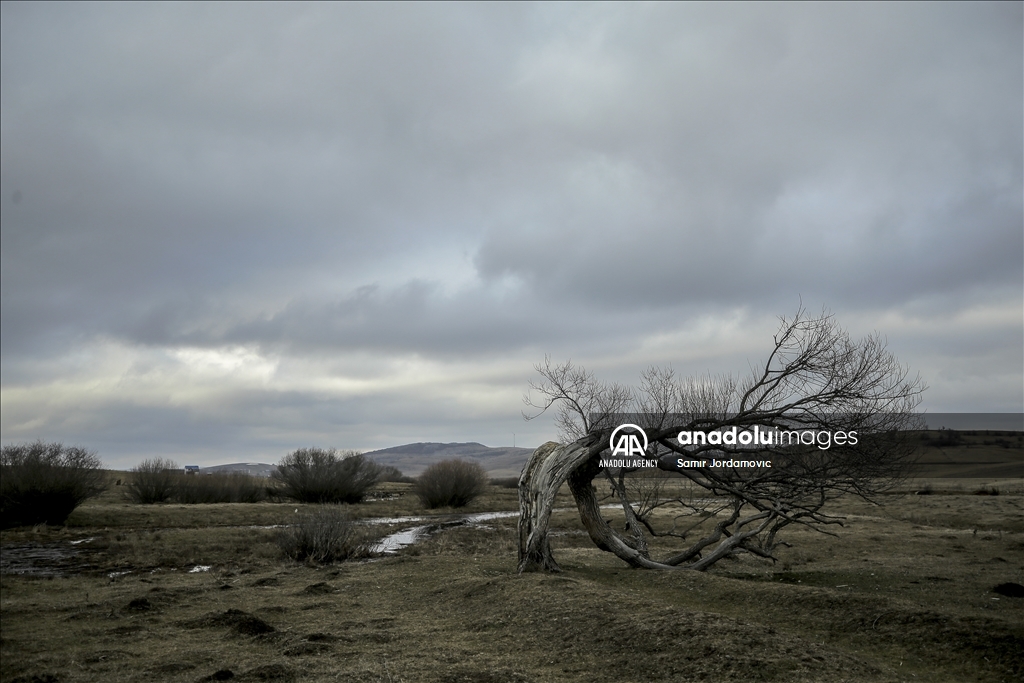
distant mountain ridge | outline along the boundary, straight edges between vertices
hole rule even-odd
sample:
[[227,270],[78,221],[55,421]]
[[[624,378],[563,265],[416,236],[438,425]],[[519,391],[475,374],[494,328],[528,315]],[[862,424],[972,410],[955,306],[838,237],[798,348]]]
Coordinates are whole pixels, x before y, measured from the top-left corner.
[[[492,478],[518,477],[534,448],[502,447],[491,448],[477,442],[447,443],[420,442],[363,453],[365,456],[381,464],[397,467],[406,476],[417,476],[431,464],[448,459],[460,459],[479,463]],[[234,463],[199,468],[201,473],[226,473],[241,472],[256,476],[266,477],[278,469],[276,464],[254,463]]]
[[235,463],[213,466],[200,466],[200,473],[204,474],[221,473],[245,473],[253,476],[270,477],[271,473],[277,470],[277,465],[261,463]]
[[396,467],[408,476],[416,476],[433,463],[448,459],[460,459],[479,463],[491,477],[518,477],[534,448],[502,447],[491,448],[476,442],[448,443],[420,442],[368,452],[363,454],[379,463]]

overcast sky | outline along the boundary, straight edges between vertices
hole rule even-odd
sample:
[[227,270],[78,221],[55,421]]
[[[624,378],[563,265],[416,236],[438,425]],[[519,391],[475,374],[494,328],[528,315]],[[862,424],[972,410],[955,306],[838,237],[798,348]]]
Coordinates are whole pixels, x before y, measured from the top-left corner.
[[1024,410],[1024,49],[1022,3],[968,4],[247,4],[2,4],[0,94],[2,137],[2,441],[58,440],[95,449],[108,466],[128,467],[155,455],[190,464],[276,460],[302,445],[371,449],[418,441],[478,441],[491,446],[534,446],[556,436],[551,419],[523,422],[521,397],[544,354],[584,364],[605,379],[631,381],[649,364],[671,365],[679,374],[742,373],[767,355],[779,315],[827,306],[855,337],[879,331],[897,356],[930,385],[923,406],[931,412]]

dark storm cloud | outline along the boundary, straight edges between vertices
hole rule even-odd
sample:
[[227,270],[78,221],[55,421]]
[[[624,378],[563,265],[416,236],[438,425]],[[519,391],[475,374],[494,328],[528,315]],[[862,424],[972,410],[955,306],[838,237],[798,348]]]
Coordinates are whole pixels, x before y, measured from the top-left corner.
[[[20,324],[3,327],[46,335],[49,317],[78,317],[75,327],[116,308],[128,321],[190,294],[218,297],[234,284],[248,290],[302,292],[312,271],[342,271],[390,252],[435,241],[434,233],[474,229],[453,198],[467,195],[462,181],[488,160],[459,152],[459,137],[473,135],[467,122],[494,118],[472,110],[474,98],[489,89],[488,55],[502,40],[489,40],[486,23],[503,22],[505,11],[424,17],[417,7],[406,11],[308,6],[280,18],[279,8],[254,7],[239,14],[219,8],[105,11],[101,8],[4,7],[4,195],[19,191],[23,201],[4,207],[4,287]],[[34,321],[18,308],[34,311],[42,320]],[[57,307],[57,316],[47,316],[44,309]]]
[[[478,263],[485,273],[517,273],[529,277],[559,270],[561,288],[627,299],[712,297],[724,303],[799,291],[850,304],[901,302],[937,287],[954,289],[992,281],[1021,280],[1021,114],[1019,8],[989,8],[976,14],[960,7],[885,6],[868,13],[853,6],[820,5],[809,8],[760,7],[749,21],[724,22],[716,39],[682,51],[680,36],[661,44],[657,60],[626,62],[621,88],[607,92],[611,141],[596,132],[586,146],[592,152],[561,178],[567,200],[530,237],[555,236],[541,257],[512,230],[495,230],[481,249]],[[591,194],[572,191],[574,179]]]
[[[575,355],[633,348],[724,311],[792,312],[799,300],[866,322],[897,310],[905,323],[927,307],[932,318],[992,321],[989,338],[1005,339],[1005,317],[966,315],[980,306],[1019,311],[1024,274],[1022,9],[1019,3],[878,4],[430,5],[417,4],[57,5],[4,3],[0,71],[2,195],[0,339],[5,391],[5,440],[13,425],[15,386],[42,401],[44,383],[99,349],[252,348],[274,359],[321,359],[356,353],[481,362],[498,357],[527,366],[549,349]],[[906,352],[934,359],[989,357],[966,327],[924,336]],[[1011,325],[1003,349],[973,371],[987,378],[999,364],[1019,375],[1021,332]],[[284,394],[269,392],[262,399],[271,412]],[[997,404],[1021,403],[1013,391]]]

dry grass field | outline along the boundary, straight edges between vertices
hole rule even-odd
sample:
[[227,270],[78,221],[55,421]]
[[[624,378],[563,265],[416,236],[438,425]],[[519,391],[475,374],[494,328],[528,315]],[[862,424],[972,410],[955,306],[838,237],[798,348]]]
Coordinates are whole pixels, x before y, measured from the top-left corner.
[[[0,581],[0,681],[14,683],[54,681],[315,681],[495,683],[527,681],[1020,681],[1024,675],[1024,599],[992,591],[998,584],[1024,584],[1024,481],[1011,479],[912,481],[904,495],[887,495],[881,508],[853,500],[839,501],[838,510],[849,517],[837,537],[797,530],[775,565],[749,557],[719,563],[706,573],[634,571],[591,545],[573,511],[555,513],[553,545],[563,573],[515,575],[516,518],[450,527],[390,557],[314,567],[283,559],[274,539],[302,506],[285,503],[141,506],[125,503],[114,489],[76,511],[65,528],[21,528],[0,533],[6,572]],[[350,508],[357,519],[425,514],[404,484],[384,484],[377,499]],[[493,486],[468,512],[516,509],[516,491]],[[36,557],[36,574],[15,574],[31,557]],[[367,526],[368,533],[382,535],[400,524]]]

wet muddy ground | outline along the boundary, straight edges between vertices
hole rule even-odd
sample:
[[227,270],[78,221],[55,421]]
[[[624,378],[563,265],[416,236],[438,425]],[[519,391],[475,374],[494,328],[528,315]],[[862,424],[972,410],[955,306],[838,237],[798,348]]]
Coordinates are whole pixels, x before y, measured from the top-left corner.
[[[552,547],[563,573],[515,575],[517,537],[514,501],[497,497],[472,513],[431,515],[394,500],[368,504],[361,521],[382,546],[379,559],[322,566],[285,560],[274,540],[296,515],[295,505],[128,509],[114,503],[85,511],[96,523],[64,529],[26,529],[3,532],[0,681],[165,681],[183,683],[213,680],[354,681],[598,682],[647,681],[909,682],[956,683],[1019,680],[1024,673],[1024,498],[1001,487],[1000,496],[933,494],[892,499],[884,508],[843,501],[847,524],[835,538],[797,529],[775,564],[747,556],[721,563],[706,573],[637,571],[595,548],[573,512],[559,511],[552,518]],[[149,528],[135,522],[146,515],[153,519]]]
[[[97,538],[90,537],[78,540],[5,544],[0,555],[0,573],[42,577],[54,577],[101,571],[100,561],[104,550],[89,545]],[[517,517],[519,512],[509,511],[460,515],[384,517],[359,520],[359,524],[367,526],[387,526],[397,527],[371,546],[371,553],[386,555],[395,553],[445,530],[460,527],[483,527],[487,521]],[[286,525],[253,525],[238,528],[257,529],[271,529],[282,528]],[[109,573],[115,575],[129,574],[133,569],[123,569]],[[197,565],[188,571],[194,571],[205,565]]]
[[86,540],[67,542],[29,543],[4,545],[0,558],[0,573],[46,577],[51,576],[62,576],[98,570],[97,557],[98,551],[85,545]]

